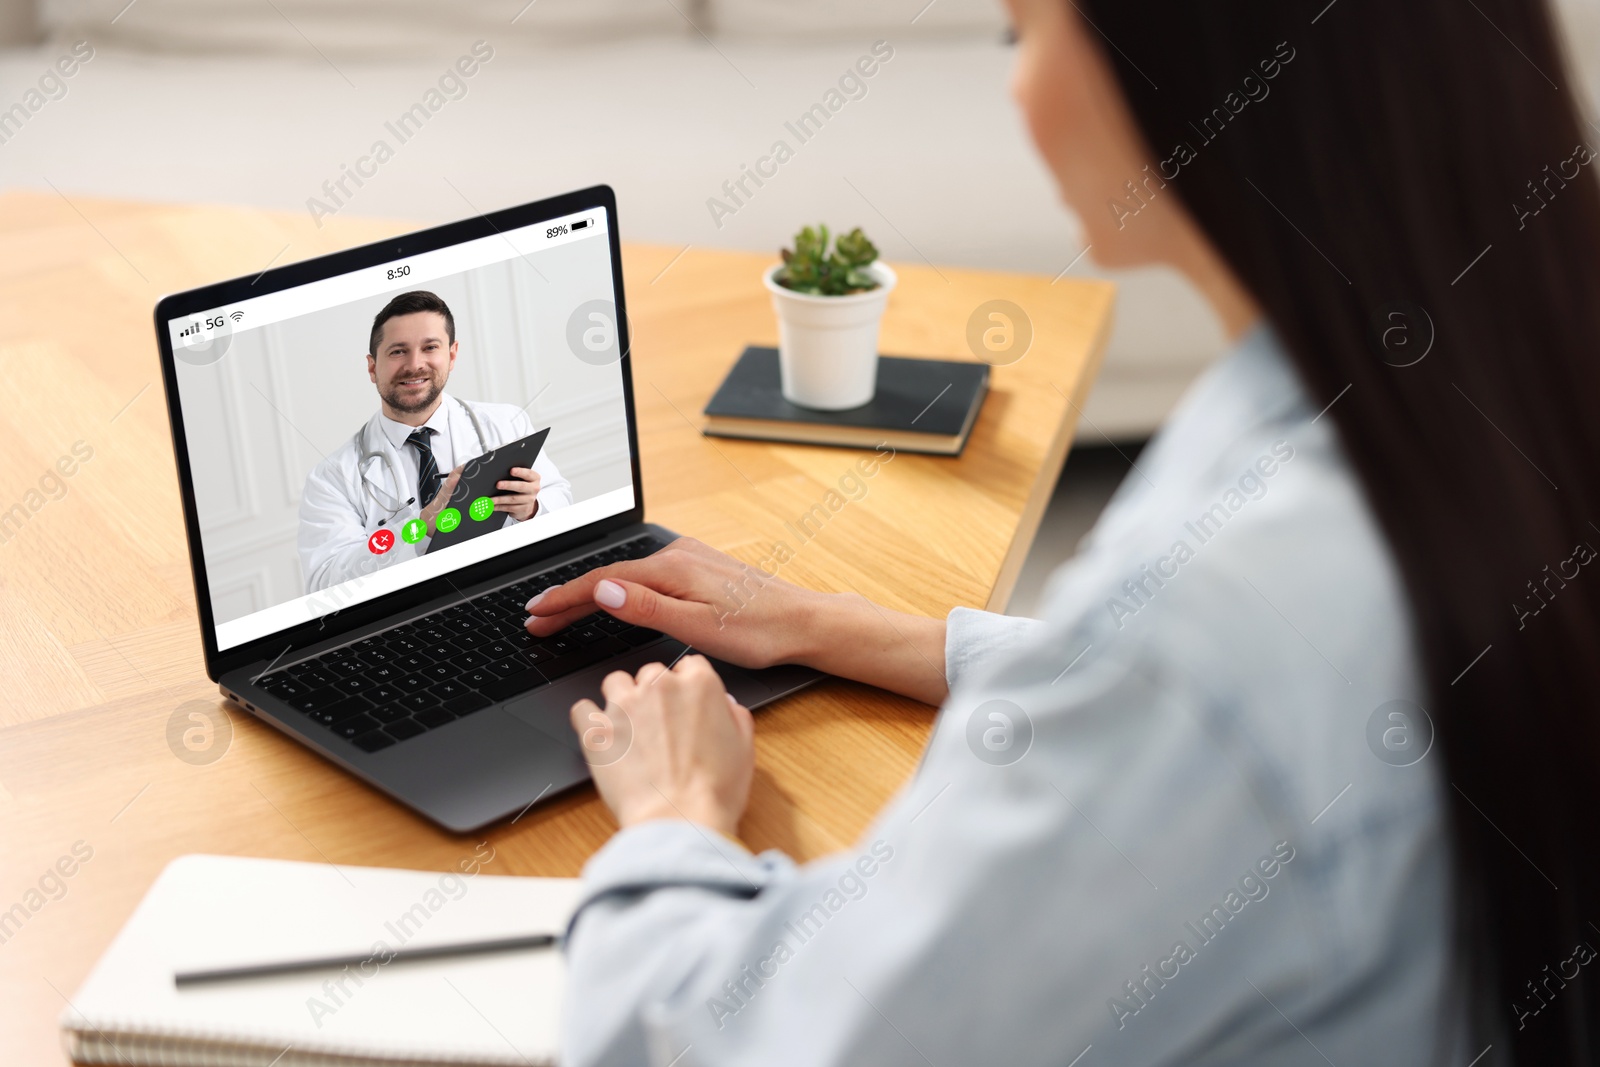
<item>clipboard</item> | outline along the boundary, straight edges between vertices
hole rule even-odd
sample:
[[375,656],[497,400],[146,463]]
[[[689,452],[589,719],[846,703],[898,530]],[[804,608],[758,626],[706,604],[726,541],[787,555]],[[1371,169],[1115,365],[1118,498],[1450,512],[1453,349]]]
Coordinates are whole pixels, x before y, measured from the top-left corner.
[[[491,450],[466,463],[456,487],[437,520],[425,554],[465,542],[503,528],[508,516],[497,510],[481,516],[474,514],[472,504],[483,497],[493,497],[502,493],[495,483],[508,479],[513,468],[532,468],[550,431],[549,427]],[[443,528],[451,520],[446,517],[451,508],[457,512],[457,523],[448,529]]]

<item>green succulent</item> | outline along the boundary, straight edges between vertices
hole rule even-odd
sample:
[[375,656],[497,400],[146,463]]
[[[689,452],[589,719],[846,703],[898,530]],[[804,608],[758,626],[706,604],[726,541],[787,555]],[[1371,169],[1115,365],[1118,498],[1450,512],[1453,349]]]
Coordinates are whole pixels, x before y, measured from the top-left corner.
[[778,284],[794,291],[813,295],[838,296],[875,289],[880,283],[865,270],[878,257],[878,251],[859,227],[837,238],[830,254],[829,247],[830,233],[827,225],[806,226],[795,235],[793,250],[782,249],[783,267],[774,275]]

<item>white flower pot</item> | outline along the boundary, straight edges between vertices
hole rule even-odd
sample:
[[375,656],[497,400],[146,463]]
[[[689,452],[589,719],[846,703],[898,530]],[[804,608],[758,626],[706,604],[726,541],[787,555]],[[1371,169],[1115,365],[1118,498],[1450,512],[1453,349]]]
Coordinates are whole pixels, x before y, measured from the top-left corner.
[[865,270],[879,282],[878,288],[844,296],[822,296],[795,292],[777,283],[775,275],[782,265],[775,265],[763,276],[779,320],[781,385],[784,398],[797,405],[820,410],[844,410],[864,405],[874,397],[877,368],[879,327],[889,294],[898,281],[895,272],[883,262],[875,262]]

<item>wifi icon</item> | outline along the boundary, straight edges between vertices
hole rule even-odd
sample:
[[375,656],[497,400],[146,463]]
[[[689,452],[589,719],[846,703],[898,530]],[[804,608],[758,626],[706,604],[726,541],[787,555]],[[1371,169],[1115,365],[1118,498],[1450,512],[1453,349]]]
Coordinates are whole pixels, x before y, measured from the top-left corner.
[[240,322],[244,318],[244,313],[241,311],[236,311],[230,314],[230,318],[236,323]]

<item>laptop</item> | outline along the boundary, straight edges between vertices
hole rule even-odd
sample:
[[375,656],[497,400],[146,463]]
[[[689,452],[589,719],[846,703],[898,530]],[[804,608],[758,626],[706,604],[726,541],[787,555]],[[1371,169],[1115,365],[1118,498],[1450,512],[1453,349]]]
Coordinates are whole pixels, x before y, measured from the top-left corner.
[[[679,659],[686,645],[598,612],[543,640],[527,634],[525,604],[533,594],[605,564],[648,556],[678,536],[646,520],[615,196],[599,186],[165,297],[154,312],[208,674],[226,698],[449,831],[465,832],[521,812],[585,781],[589,773],[568,710],[580,698],[596,699],[605,674]],[[537,495],[518,512],[474,503],[464,511],[425,497],[450,469],[543,430]],[[732,696],[754,709],[813,683],[820,675],[799,666],[749,670],[716,662]],[[433,537],[479,520],[481,513],[499,528],[429,550]]]

